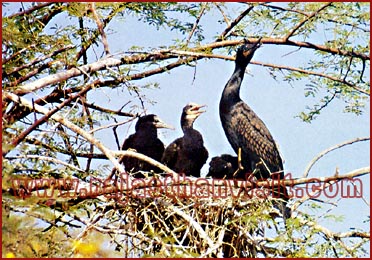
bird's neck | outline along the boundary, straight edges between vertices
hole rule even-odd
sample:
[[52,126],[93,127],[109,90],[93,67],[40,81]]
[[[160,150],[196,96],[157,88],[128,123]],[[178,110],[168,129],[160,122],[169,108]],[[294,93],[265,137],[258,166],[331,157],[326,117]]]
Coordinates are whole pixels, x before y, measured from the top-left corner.
[[136,131],[137,135],[144,138],[144,139],[157,137],[157,128],[153,127],[148,127],[150,128],[140,129]]
[[225,86],[222,96],[221,101],[225,103],[229,103],[234,104],[239,101],[240,101],[240,94],[239,96],[241,84],[243,80],[246,67],[247,66],[240,66],[236,65],[233,73],[229,80]]
[[181,122],[181,126],[184,133],[190,130],[191,129],[193,129],[193,125],[194,121],[190,120],[182,119]]

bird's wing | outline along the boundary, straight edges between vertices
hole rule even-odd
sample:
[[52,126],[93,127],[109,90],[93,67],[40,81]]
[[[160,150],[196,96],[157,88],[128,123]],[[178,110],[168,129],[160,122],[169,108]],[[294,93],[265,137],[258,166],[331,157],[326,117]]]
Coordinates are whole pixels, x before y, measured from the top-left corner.
[[130,148],[134,149],[134,147],[132,147],[135,139],[135,135],[133,134],[129,136],[124,142],[121,148],[121,150],[128,150]]
[[180,138],[178,138],[166,147],[162,157],[162,162],[170,168],[172,169],[175,165],[177,161],[178,156],[178,152],[181,148],[182,144],[182,139]]
[[246,137],[243,140],[243,145],[248,148],[249,152],[255,154],[264,160],[271,170],[274,171],[282,170],[282,162],[277,148],[274,140],[272,136],[264,123],[253,111],[248,105],[243,102],[239,102],[234,110],[232,123],[239,133]]

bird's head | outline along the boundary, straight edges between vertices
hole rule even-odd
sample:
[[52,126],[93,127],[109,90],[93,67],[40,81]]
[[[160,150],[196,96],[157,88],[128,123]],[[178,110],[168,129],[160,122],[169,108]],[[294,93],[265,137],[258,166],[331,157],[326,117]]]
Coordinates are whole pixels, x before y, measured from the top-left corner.
[[157,115],[151,114],[150,115],[146,115],[139,118],[138,122],[137,122],[135,127],[136,131],[140,129],[141,128],[150,128],[148,127],[163,128],[174,129],[174,127],[163,122]]
[[186,119],[193,120],[193,121],[197,118],[203,113],[207,111],[203,110],[199,110],[202,108],[206,106],[207,105],[199,105],[194,103],[190,103],[186,105],[183,110],[183,115]]
[[261,46],[261,38],[254,42],[249,42],[247,39],[245,42],[245,44],[244,44],[237,49],[236,58],[236,63],[241,64],[247,65],[249,63],[253,56],[255,51]]

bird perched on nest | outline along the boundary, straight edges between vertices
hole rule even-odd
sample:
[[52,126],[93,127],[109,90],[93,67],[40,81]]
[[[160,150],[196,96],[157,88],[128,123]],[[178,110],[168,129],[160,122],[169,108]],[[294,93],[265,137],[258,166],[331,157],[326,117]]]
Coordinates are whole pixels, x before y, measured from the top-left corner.
[[227,154],[222,154],[221,156],[217,156],[212,158],[209,164],[210,165],[209,170],[209,171],[206,177],[212,177],[216,179],[226,179],[237,178],[235,173],[237,172],[239,168],[238,163],[238,157]]
[[[163,128],[174,129],[172,126],[168,125],[162,121],[159,117],[153,114],[149,114],[151,115],[146,115],[139,118],[135,126],[135,133],[129,136],[124,142],[122,146],[122,150],[128,150],[130,149],[159,161],[161,160],[164,150],[165,150],[163,142],[158,138],[157,131],[158,128]],[[138,171],[155,172],[161,172],[160,169],[148,163],[136,158],[126,156],[121,159],[119,163],[123,163],[127,172],[135,173],[133,177],[140,178],[146,177],[142,173],[138,173]]]
[[[246,172],[254,172],[257,179],[266,179],[272,177],[273,173],[279,174],[280,179],[284,179],[283,164],[277,146],[270,132],[262,120],[256,114],[245,102],[241,100],[239,92],[244,77],[245,71],[255,52],[260,47],[260,39],[254,43],[246,43],[237,49],[234,71],[224,88],[220,101],[219,107],[220,117],[224,131],[229,142],[234,150],[239,156],[241,160],[241,164]],[[285,187],[278,187],[275,193],[280,193],[280,197],[287,201],[287,192]]]
[[188,103],[183,109],[181,117],[181,127],[184,135],[171,143],[165,150],[162,158],[162,162],[177,173],[182,173],[188,176],[200,177],[200,170],[205,163],[208,157],[208,151],[204,146],[204,142],[201,134],[193,128],[193,123],[204,111],[199,109],[205,106],[192,103]]

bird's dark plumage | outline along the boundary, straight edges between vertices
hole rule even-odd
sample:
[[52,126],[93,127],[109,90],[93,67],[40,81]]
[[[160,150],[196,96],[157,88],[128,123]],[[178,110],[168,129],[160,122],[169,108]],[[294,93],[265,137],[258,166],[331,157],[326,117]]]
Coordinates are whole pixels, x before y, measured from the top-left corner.
[[[283,164],[276,144],[270,132],[264,123],[247,104],[242,101],[239,94],[241,85],[243,80],[246,68],[253,56],[255,51],[260,45],[259,41],[256,43],[247,43],[237,49],[234,72],[225,86],[221,98],[219,108],[221,122],[228,140],[237,155],[240,147],[241,151],[241,163],[245,170],[251,172],[255,169],[257,164],[263,160],[264,164],[261,163],[255,176],[259,179],[266,179],[271,177],[270,174],[276,172],[280,172],[280,178],[283,178]],[[286,190],[280,194],[286,193]]]
[[[220,102],[220,117],[224,131],[232,147],[237,154],[240,147],[242,154],[242,166],[248,171],[253,171],[256,165],[262,159],[265,163],[271,172],[275,172],[283,170],[282,160],[274,140],[269,131],[264,123],[247,104],[242,101],[239,94],[241,84],[244,77],[245,70],[259,44],[256,44],[246,44],[238,48],[235,63],[235,69],[231,77],[224,88]],[[267,171],[261,172],[262,178],[269,178],[271,174]]]
[[206,177],[212,177],[216,179],[230,179],[236,177],[235,173],[238,173],[238,159],[236,156],[232,156],[228,154],[222,154],[221,156],[217,156],[212,158],[209,164],[210,165],[209,170],[209,171]]
[[184,107],[181,117],[181,126],[184,134],[183,137],[179,138],[174,141],[166,148],[162,158],[162,162],[177,173],[182,173],[188,176],[200,177],[200,170],[205,163],[208,157],[208,152],[204,146],[202,135],[198,131],[193,128],[193,123],[204,111],[198,110],[204,106],[191,103]]
[[[164,150],[164,145],[157,135],[157,129],[160,128],[172,128],[172,127],[164,123],[158,116],[151,114],[139,118],[135,126],[135,133],[129,136],[123,143],[122,150],[132,149],[139,153],[141,153],[158,161],[160,161],[162,157]],[[129,172],[135,173],[139,171],[148,171],[161,172],[161,170],[156,167],[136,158],[128,157],[123,157],[121,161],[125,166],[126,171]],[[144,177],[142,173],[138,173],[133,176],[136,177]]]

